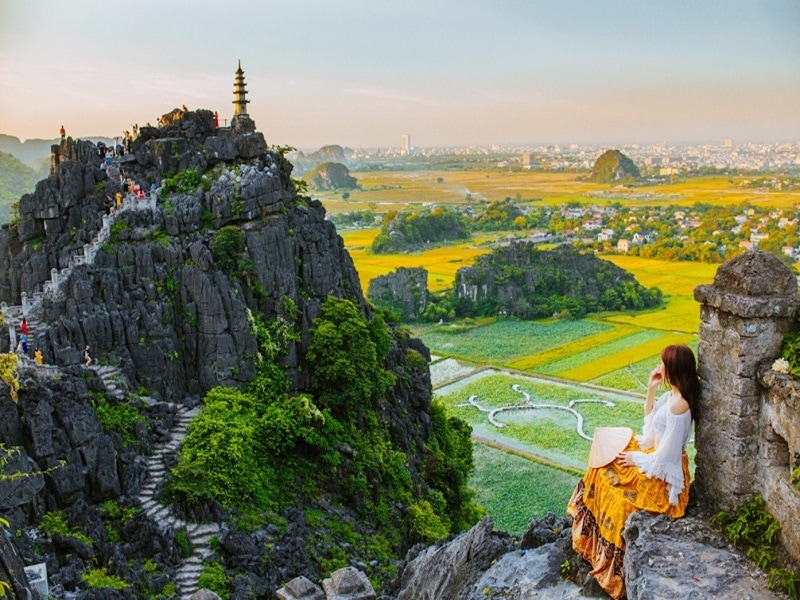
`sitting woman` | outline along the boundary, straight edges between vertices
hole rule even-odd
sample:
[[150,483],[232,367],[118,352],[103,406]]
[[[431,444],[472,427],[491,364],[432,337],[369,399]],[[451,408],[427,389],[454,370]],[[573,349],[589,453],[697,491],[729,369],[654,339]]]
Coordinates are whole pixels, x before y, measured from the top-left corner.
[[[591,563],[593,575],[606,592],[615,599],[625,596],[623,565],[625,543],[621,535],[627,517],[633,512],[641,510],[667,514],[674,518],[683,517],[689,496],[689,469],[685,446],[690,436],[693,415],[699,398],[700,388],[695,359],[691,349],[684,345],[673,345],[664,348],[661,354],[662,363],[650,373],[645,404],[643,435],[633,437],[616,457],[612,454],[604,466],[590,466],[576,488],[568,505],[568,513],[573,516],[572,536],[574,549]],[[656,400],[656,391],[665,383],[671,388]]]

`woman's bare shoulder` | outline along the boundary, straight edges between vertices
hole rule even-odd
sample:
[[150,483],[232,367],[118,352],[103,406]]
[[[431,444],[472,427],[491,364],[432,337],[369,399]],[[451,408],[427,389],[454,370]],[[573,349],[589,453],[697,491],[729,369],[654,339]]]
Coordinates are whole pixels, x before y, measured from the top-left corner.
[[689,411],[690,407],[688,402],[682,397],[672,398],[669,404],[669,409],[672,414],[677,415],[681,415],[685,414]]

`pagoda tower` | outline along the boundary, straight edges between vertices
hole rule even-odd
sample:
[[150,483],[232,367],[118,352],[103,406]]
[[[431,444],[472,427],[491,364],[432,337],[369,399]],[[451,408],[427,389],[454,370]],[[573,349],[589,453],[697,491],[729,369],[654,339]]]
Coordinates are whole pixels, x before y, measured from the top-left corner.
[[249,117],[247,110],[247,105],[250,101],[246,99],[247,93],[244,72],[241,66],[241,61],[239,60],[237,69],[235,73],[234,92],[234,115],[231,122],[233,128],[240,131],[251,132],[255,130],[255,124]]

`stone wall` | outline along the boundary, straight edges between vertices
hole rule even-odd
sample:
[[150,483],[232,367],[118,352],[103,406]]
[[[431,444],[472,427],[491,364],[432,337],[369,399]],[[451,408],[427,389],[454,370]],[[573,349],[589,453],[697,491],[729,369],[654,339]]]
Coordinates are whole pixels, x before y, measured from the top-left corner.
[[783,336],[799,326],[796,319],[800,305],[797,280],[789,268],[773,255],[756,251],[738,256],[720,267],[711,285],[698,286],[693,294],[702,307],[698,361],[702,392],[695,428],[697,454],[696,461],[695,486],[702,504],[713,511],[737,509],[757,493],[762,493],[769,511],[780,521],[782,542],[796,560],[800,560],[800,492],[790,482],[791,470],[800,463],[800,402],[791,376],[770,371],[773,361],[780,356]]

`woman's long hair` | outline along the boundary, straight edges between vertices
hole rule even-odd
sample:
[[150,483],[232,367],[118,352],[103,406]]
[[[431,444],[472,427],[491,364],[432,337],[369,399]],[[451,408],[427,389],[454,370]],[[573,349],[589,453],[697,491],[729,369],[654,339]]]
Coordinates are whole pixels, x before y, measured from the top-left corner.
[[700,392],[700,384],[697,372],[696,360],[691,349],[685,345],[669,345],[662,350],[661,357],[664,366],[666,382],[677,387],[689,405],[693,420],[698,417],[698,407]]

